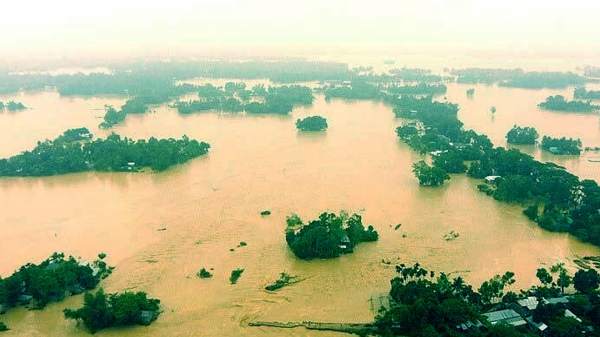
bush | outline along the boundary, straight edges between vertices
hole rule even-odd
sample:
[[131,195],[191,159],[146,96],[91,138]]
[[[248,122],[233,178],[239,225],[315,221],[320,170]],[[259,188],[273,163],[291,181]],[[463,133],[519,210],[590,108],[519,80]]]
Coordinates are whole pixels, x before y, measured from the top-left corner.
[[236,284],[242,273],[243,273],[244,269],[236,269],[231,272],[231,275],[229,279],[231,284]]
[[297,130],[305,131],[322,131],[327,129],[328,125],[326,119],[320,116],[312,116],[302,119],[298,119],[296,123]]
[[200,278],[204,279],[206,278],[210,278],[214,275],[212,274],[204,268],[202,268],[196,275]]

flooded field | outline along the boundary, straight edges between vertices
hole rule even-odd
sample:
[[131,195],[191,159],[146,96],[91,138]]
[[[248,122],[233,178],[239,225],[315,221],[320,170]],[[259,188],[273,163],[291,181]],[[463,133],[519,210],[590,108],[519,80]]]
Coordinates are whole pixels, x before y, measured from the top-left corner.
[[[136,139],[188,136],[212,144],[210,154],[160,174],[89,173],[43,178],[0,178],[0,227],[4,231],[0,247],[0,275],[6,277],[25,262],[38,262],[57,251],[89,259],[104,251],[116,271],[100,285],[110,292],[138,290],[160,299],[165,311],[152,326],[101,331],[98,336],[338,336],[334,333],[247,327],[244,323],[250,320],[365,322],[372,320],[369,300],[373,295],[389,290],[389,281],[394,275],[393,262],[420,263],[427,268],[459,275],[478,288],[481,282],[509,270],[516,273],[516,288],[527,288],[537,283],[535,269],[564,260],[572,269],[575,256],[600,255],[600,250],[563,234],[544,232],[521,214],[522,206],[504,205],[477,191],[478,181],[457,174],[441,188],[421,188],[411,170],[412,163],[424,158],[399,142],[394,130],[400,123],[386,105],[371,102],[316,99],[312,107],[298,107],[288,116],[252,116],[212,113],[182,116],[164,105],[153,108],[150,114],[128,116],[125,124],[108,131],[98,129],[104,105],[122,106],[126,98],[63,98],[52,92],[1,97],[21,101],[32,110],[0,114],[0,157],[6,157],[34,147],[38,140],[53,139],[67,129],[86,126],[99,138],[113,132]],[[571,99],[572,91],[533,91],[485,86],[448,85],[447,100],[460,105],[459,119],[478,133],[487,134],[496,146],[505,146],[505,133],[515,124],[535,127],[541,135],[581,138],[584,146],[600,146],[600,124],[597,115],[570,114],[542,111],[535,107],[549,95],[562,94]],[[294,211],[304,220],[314,219],[323,211],[361,213],[365,224],[372,224],[381,234],[378,242],[359,245],[355,253],[338,259],[306,262],[295,259],[284,242],[285,217]],[[72,322],[62,319],[62,308],[79,306],[83,298],[78,295],[40,311],[12,310],[1,318],[11,329],[5,336],[88,336]],[[557,157],[526,146],[522,150],[543,161],[554,161],[580,177],[600,180],[600,164],[576,157]],[[330,126],[326,134],[299,134],[294,126],[296,119],[316,114],[326,117]],[[262,289],[284,271],[307,279],[271,295]],[[236,285],[229,285],[229,273],[236,268],[246,269]],[[201,280],[194,275],[202,268],[214,268],[214,278]],[[446,241],[443,236],[453,230],[461,235],[453,241]],[[474,98],[466,98],[465,90],[475,87]],[[262,210],[271,210],[271,216],[260,216]],[[493,116],[489,110],[492,105],[498,109]],[[237,247],[240,241],[248,242],[246,247]]]

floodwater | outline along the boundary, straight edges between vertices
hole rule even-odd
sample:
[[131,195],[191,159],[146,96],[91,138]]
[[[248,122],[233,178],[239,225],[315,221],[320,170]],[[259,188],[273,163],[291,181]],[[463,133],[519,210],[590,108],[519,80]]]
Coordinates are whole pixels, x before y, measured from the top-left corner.
[[[402,123],[394,118],[390,108],[379,103],[336,100],[326,101],[320,95],[311,107],[297,107],[290,116],[251,116],[211,113],[182,116],[165,105],[153,108],[151,113],[128,116],[125,124],[111,130],[124,136],[136,138],[188,136],[212,144],[210,154],[160,174],[86,173],[44,178],[13,178],[0,180],[0,275],[5,276],[28,261],[39,262],[56,251],[92,260],[99,252],[106,252],[108,262],[117,269],[100,284],[109,292],[142,291],[161,300],[164,312],[150,327],[121,328],[100,332],[98,336],[339,336],[331,332],[247,327],[248,320],[291,321],[368,322],[373,316],[368,299],[389,289],[389,281],[394,275],[394,263],[420,263],[426,268],[462,276],[477,288],[482,281],[509,270],[516,273],[516,289],[536,285],[535,269],[564,260],[571,269],[575,256],[600,255],[600,250],[563,234],[544,232],[521,214],[522,207],[502,204],[476,190],[479,181],[457,174],[442,188],[421,188],[411,171],[411,164],[423,158],[398,141],[393,129]],[[585,146],[600,146],[599,117],[538,111],[536,107],[551,92],[475,86],[474,99],[467,99],[465,92],[470,86],[450,84],[446,98],[461,105],[459,117],[467,127],[488,135],[497,146],[505,146],[504,136],[513,124],[536,127],[541,134],[581,138]],[[104,104],[120,106],[126,98],[62,98],[52,92],[1,97],[2,101],[17,99],[33,109],[15,113],[0,113],[0,154],[3,158],[33,147],[38,140],[53,139],[68,128],[84,126],[101,138],[111,131],[97,130]],[[287,248],[284,237],[285,217],[294,211],[304,220],[315,219],[322,211],[362,213],[364,225],[372,224],[380,233],[380,241],[360,245],[353,254],[332,260],[298,261]],[[89,336],[73,322],[62,319],[62,309],[79,307],[83,296],[76,296],[38,311],[15,309],[0,317],[11,329],[5,336]],[[598,166],[584,159],[555,157],[525,148],[538,158],[555,161],[578,175],[599,180]],[[294,126],[295,119],[316,114],[326,117],[331,128],[323,134],[299,134]],[[262,290],[284,271],[306,280],[272,294]],[[230,271],[237,268],[245,269],[236,286],[228,283]],[[214,278],[199,279],[194,274],[202,268],[214,268]],[[443,236],[453,230],[460,236],[448,242]],[[498,107],[494,117],[489,111],[491,105]],[[262,210],[271,210],[271,216],[260,216]],[[242,240],[247,246],[237,247]]]

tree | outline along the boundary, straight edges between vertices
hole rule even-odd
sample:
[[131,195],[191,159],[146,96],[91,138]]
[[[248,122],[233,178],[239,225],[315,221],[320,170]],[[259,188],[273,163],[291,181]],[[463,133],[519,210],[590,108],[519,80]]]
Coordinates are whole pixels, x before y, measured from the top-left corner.
[[310,116],[303,119],[298,119],[296,122],[296,126],[298,130],[305,131],[322,131],[328,128],[327,120],[320,116]]
[[[63,310],[65,318],[70,319],[81,320],[86,328],[93,333],[106,328],[114,326],[141,325],[145,325],[149,324],[158,317],[160,300],[147,298],[146,292],[125,292],[121,294],[116,293],[112,294],[105,294],[101,287],[95,294],[89,293],[85,293],[83,307],[76,310],[68,309]],[[142,312],[148,312],[151,316],[144,316]]]
[[524,128],[514,125],[512,129],[507,133],[506,137],[508,143],[513,144],[523,145],[530,144],[535,144],[535,142],[539,136],[538,132],[532,127],[524,127]]
[[537,268],[536,276],[544,286],[548,286],[548,285],[552,284],[553,278],[551,274],[549,273],[547,269],[543,268],[539,268],[538,270]]
[[434,166],[430,166],[425,163],[425,161],[421,160],[413,165],[413,172],[419,180],[419,184],[423,186],[438,186],[443,185],[444,181],[450,179],[449,175],[444,169]]
[[573,278],[573,284],[576,290],[582,293],[588,294],[593,292],[595,290],[600,286],[600,276],[596,270],[592,268],[588,270],[578,270],[575,274]]
[[568,275],[568,271],[564,267],[564,263],[559,262],[555,265],[552,266],[550,270],[551,273],[558,273],[559,275],[557,280],[557,284],[561,289],[561,293],[564,293],[564,289],[570,286],[572,282],[572,279],[570,275]]
[[[286,240],[293,253],[300,259],[329,258],[334,258],[339,256],[344,253],[350,253],[356,245],[362,242],[375,241],[378,239],[378,234],[371,225],[366,230],[362,223],[362,218],[356,214],[349,216],[347,212],[342,211],[339,216],[333,213],[323,212],[317,220],[313,220],[298,229],[290,226],[290,220],[286,233]],[[298,224],[298,221],[292,220],[294,224]]]

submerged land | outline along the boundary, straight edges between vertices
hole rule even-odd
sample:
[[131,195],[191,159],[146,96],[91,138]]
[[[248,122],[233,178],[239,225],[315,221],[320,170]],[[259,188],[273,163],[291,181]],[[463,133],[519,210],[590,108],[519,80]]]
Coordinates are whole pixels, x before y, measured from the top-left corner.
[[[388,129],[378,129],[374,132],[391,134],[394,151],[414,151],[403,159],[418,193],[435,195],[455,181],[467,181],[481,191],[495,199],[487,207],[508,207],[519,221],[536,223],[543,230],[562,233],[595,246],[600,246],[600,188],[594,179],[581,178],[553,161],[541,161],[518,148],[495,145],[489,137],[466,127],[459,113],[461,106],[443,97],[452,85],[484,83],[502,88],[551,89],[579,88],[593,82],[585,73],[563,72],[529,72],[519,69],[455,69],[439,74],[420,68],[392,68],[379,73],[371,67],[351,68],[342,63],[299,60],[272,62],[258,61],[243,62],[185,61],[111,65],[112,73],[82,75],[2,74],[1,93],[52,91],[62,97],[84,97],[104,100],[105,95],[118,95],[125,104],[103,103],[103,122],[69,128],[54,141],[38,139],[37,146],[0,160],[0,173],[9,184],[14,177],[38,177],[74,174],[78,172],[116,172],[132,176],[148,167],[156,176],[200,159],[213,147],[224,151],[235,142],[221,138],[208,143],[191,139],[183,133],[180,140],[173,138],[137,140],[113,132],[127,130],[128,123],[170,109],[180,118],[204,118],[202,114],[217,114],[224,124],[248,120],[253,123],[268,122],[253,117],[280,118],[276,126],[316,149],[345,127],[342,118],[327,123],[327,111],[308,114],[302,119],[285,118],[302,109],[309,111],[319,98],[327,105],[336,100],[353,103],[363,101],[378,105],[389,115]],[[339,216],[325,211],[346,202],[344,193],[310,206],[318,209],[319,218],[304,224],[299,217],[279,209],[268,242],[282,249],[278,256],[294,266],[301,260],[328,268],[335,260],[364,259],[361,241],[370,252],[367,268],[394,267],[377,281],[386,289],[389,304],[361,326],[341,322],[338,330],[329,322],[281,323],[255,320],[249,326],[300,327],[379,335],[449,335],[464,336],[525,335],[536,333],[536,324],[542,322],[558,333],[593,333],[600,330],[595,314],[598,310],[598,268],[592,255],[567,269],[560,260],[554,269],[557,280],[541,265],[535,275],[543,285],[513,289],[515,272],[496,270],[497,275],[475,288],[466,284],[461,276],[450,279],[447,272],[433,272],[417,263],[411,267],[400,255],[393,263],[388,260],[389,251],[378,250],[379,241],[394,246],[410,241],[412,233],[394,236],[393,231],[381,232],[382,223],[364,228],[361,215],[342,212]],[[253,270],[241,262],[261,253],[242,243],[228,253],[243,255],[244,259],[199,272],[197,281],[219,290],[225,296],[259,277],[267,262],[260,259]],[[598,147],[567,134],[544,136],[539,147],[554,154],[580,155],[585,147]],[[507,309],[530,297],[538,298],[537,307],[518,314],[526,324],[517,328],[494,323],[490,312]],[[540,134],[531,126],[515,126],[505,130],[507,144],[535,146]],[[590,112],[596,108],[588,102],[567,101],[558,93],[539,106],[548,110]],[[289,292],[309,282],[306,275],[295,271],[262,288]],[[208,210],[201,207],[212,198],[206,194],[198,204],[215,224],[201,229],[208,238],[229,220],[220,217],[228,210]],[[67,318],[80,319],[91,332],[111,326],[88,319],[84,309],[64,311]],[[324,183],[318,175],[345,174],[345,167],[318,166],[311,179]],[[158,299],[151,299],[136,310],[152,312],[148,325],[158,317]],[[449,246],[463,239],[452,228],[437,234]],[[243,170],[241,184],[254,184],[254,179],[268,179]],[[106,297],[103,292],[85,296],[86,307]],[[189,235],[176,230],[169,242],[186,242]],[[224,85],[185,83],[200,78],[204,81],[226,79]],[[504,113],[493,106],[479,113],[489,118]],[[297,187],[301,190],[284,189],[286,197],[315,192]],[[483,90],[467,89],[467,99],[475,101]],[[310,164],[295,172],[291,182],[312,169]],[[129,325],[126,318],[114,314],[113,325]],[[304,160],[315,164],[324,159],[310,154]],[[242,137],[246,129],[240,128],[226,137]],[[77,334],[77,328],[67,324],[62,332]],[[433,221],[454,222],[452,218],[436,215]],[[89,129],[110,135],[94,139]],[[566,298],[559,303],[546,303],[540,299]],[[268,80],[270,84],[245,84],[253,80]],[[380,221],[396,223],[396,219],[379,216]],[[563,319],[567,309],[578,318]],[[222,196],[214,202],[228,202],[231,196]],[[260,204],[248,205],[262,210],[269,199]],[[342,278],[350,283],[356,275],[348,274]],[[260,126],[253,132],[259,145]],[[244,137],[243,146],[257,147]],[[170,236],[170,225],[159,227]],[[410,260],[426,264],[416,254]],[[318,133],[295,132],[295,127],[302,131],[329,131]],[[142,281],[139,286],[165,281]],[[407,226],[396,226],[394,231],[403,232]],[[197,174],[210,176],[210,171],[199,170]],[[248,158],[252,171],[256,158]],[[135,315],[134,323],[141,323],[141,315]],[[194,189],[204,189],[208,186],[194,184]],[[203,240],[194,240],[202,250]],[[464,172],[470,180],[460,180]],[[107,295],[117,303],[117,295]],[[265,152],[264,157],[280,154]],[[167,279],[182,275],[163,275]],[[449,231],[453,239],[444,239]],[[171,209],[182,206],[170,203]],[[288,322],[300,320],[290,316]]]

